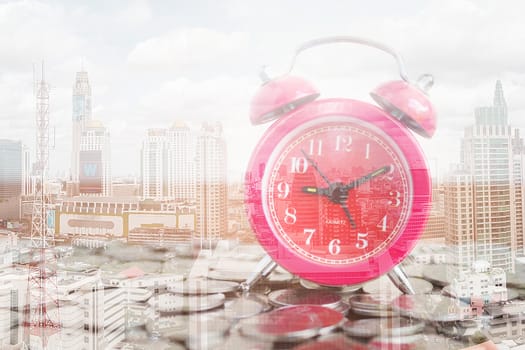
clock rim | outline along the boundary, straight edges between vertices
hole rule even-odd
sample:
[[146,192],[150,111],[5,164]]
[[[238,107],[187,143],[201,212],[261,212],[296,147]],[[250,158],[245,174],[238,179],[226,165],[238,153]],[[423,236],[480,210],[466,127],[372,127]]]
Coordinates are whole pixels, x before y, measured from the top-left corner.
[[[430,211],[431,197],[431,181],[427,163],[419,143],[405,126],[374,105],[357,100],[338,98],[315,101],[276,121],[262,136],[252,154],[245,176],[245,203],[249,221],[258,241],[273,260],[290,272],[308,280],[327,285],[345,285],[361,283],[376,278],[389,271],[403,260],[415,246],[424,229]],[[380,128],[391,141],[398,146],[401,152],[398,156],[403,158],[408,166],[407,175],[411,177],[412,187],[412,203],[402,232],[382,251],[366,261],[342,266],[321,264],[307,259],[292,250],[278,238],[278,234],[273,231],[264,214],[262,191],[262,180],[266,171],[266,163],[277,142],[301,125],[319,118],[330,116],[351,117]],[[253,183],[253,174],[258,174],[257,179],[258,183]],[[265,169],[260,171],[262,165]]]

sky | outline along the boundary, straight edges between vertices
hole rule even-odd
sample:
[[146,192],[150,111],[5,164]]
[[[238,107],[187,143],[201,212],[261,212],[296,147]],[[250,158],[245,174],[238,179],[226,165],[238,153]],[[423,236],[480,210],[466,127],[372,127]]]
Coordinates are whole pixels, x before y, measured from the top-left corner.
[[[140,175],[140,148],[148,128],[167,128],[177,121],[184,121],[198,129],[202,121],[222,121],[228,149],[228,176],[231,181],[241,180],[252,151],[269,124],[252,126],[249,121],[250,102],[261,83],[257,73],[265,65],[271,78],[286,73],[295,49],[304,42],[316,38],[335,35],[353,35],[382,42],[396,49],[404,59],[409,78],[415,81],[421,74],[430,73],[436,82],[429,95],[438,113],[438,129],[431,140],[418,137],[435,175],[444,173],[451,163],[458,163],[460,143],[464,128],[474,122],[474,107],[491,104],[496,80],[501,80],[509,109],[509,119],[513,126],[525,129],[525,23],[522,18],[525,11],[525,3],[518,1],[469,1],[465,0],[411,1],[268,0],[264,1],[227,0],[163,1],[29,1],[0,1],[0,138],[20,139],[34,151],[35,137],[35,106],[32,87],[33,65],[45,60],[45,75],[51,87],[50,104],[50,124],[54,132],[54,148],[51,152],[50,176],[65,176],[69,173],[72,123],[72,90],[75,74],[83,66],[88,72],[92,89],[94,118],[103,121],[111,135],[113,176]],[[307,79],[320,89],[322,97],[337,97],[358,99],[373,103],[368,93],[383,82],[399,78],[395,61],[388,55],[365,46],[340,44],[312,49],[300,55],[292,73]]]

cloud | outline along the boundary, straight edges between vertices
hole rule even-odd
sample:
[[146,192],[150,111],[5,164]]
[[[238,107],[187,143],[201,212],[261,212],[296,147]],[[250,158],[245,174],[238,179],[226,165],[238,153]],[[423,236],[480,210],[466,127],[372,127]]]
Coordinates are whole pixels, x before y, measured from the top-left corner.
[[210,65],[216,63],[224,62],[235,57],[247,44],[248,37],[246,33],[236,32],[225,33],[204,28],[185,28],[154,37],[138,43],[128,55],[127,60],[130,66],[148,70],[175,70],[179,72],[183,72],[188,69],[202,68],[206,69],[205,65]]
[[116,21],[122,23],[130,25],[143,24],[149,22],[153,18],[153,13],[148,1],[144,0],[136,0],[129,2],[128,6],[118,13],[116,17]]
[[35,1],[19,1],[0,4],[0,27],[4,28],[0,33],[0,45],[2,49],[2,55],[0,55],[0,66],[3,71],[27,71],[35,60],[43,58],[50,59],[55,59],[73,54],[78,47],[79,41],[64,24],[64,10],[61,6]]

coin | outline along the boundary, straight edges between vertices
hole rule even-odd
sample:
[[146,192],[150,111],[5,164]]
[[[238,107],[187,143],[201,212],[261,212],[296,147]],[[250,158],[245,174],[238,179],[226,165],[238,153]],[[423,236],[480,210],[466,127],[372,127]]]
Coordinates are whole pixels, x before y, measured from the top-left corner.
[[345,318],[343,314],[333,309],[322,306],[310,305],[305,305],[307,306],[304,310],[304,312],[308,312],[314,314],[321,322],[321,326],[319,334],[326,334],[341,326]]
[[156,309],[161,312],[194,312],[212,309],[223,305],[225,298],[224,294],[215,294],[200,296],[185,296],[166,293],[167,294],[162,294],[155,298],[149,298],[148,303],[151,307]]
[[415,335],[398,337],[379,337],[375,338],[368,344],[369,348],[375,350],[392,349],[428,350],[444,349],[451,350],[457,350],[464,349],[467,345],[462,342],[447,338],[442,335],[430,334],[419,334]]
[[358,291],[362,286],[358,284],[356,285],[334,286],[323,285],[304,279],[300,279],[300,282],[301,286],[307,289],[316,290],[325,290],[332,291],[336,293],[341,294],[352,293]]
[[226,318],[235,320],[250,317],[256,315],[260,313],[268,310],[269,305],[263,301],[263,298],[255,296],[251,294],[252,295],[241,296],[241,297],[226,301],[224,305]]
[[225,339],[223,343],[218,345],[214,350],[272,350],[273,346],[272,343],[260,341],[256,339],[243,336],[234,331],[233,334],[231,334]]
[[412,335],[421,332],[425,326],[424,322],[417,320],[413,320],[401,317],[394,317],[390,318],[374,318],[355,320],[356,321],[348,320],[342,326],[343,330],[347,335],[357,337],[372,337],[380,335],[392,335],[401,336]]
[[145,323],[145,327],[149,334],[157,333],[160,337],[166,338],[177,341],[185,341],[188,335],[189,331],[189,315],[171,315],[169,316],[148,317]]
[[[371,294],[382,294],[391,295],[395,297],[403,294],[392,282],[387,276],[382,276],[379,278],[368,282],[363,284],[363,292]],[[423,279],[419,278],[410,277],[409,280],[416,294],[426,294],[431,293],[433,289],[433,285],[429,282]]]
[[158,339],[151,339],[149,340],[145,340],[138,342],[121,343],[121,349],[146,350],[185,350],[185,347],[180,344]]
[[463,302],[458,299],[454,299],[446,296],[433,294],[427,294],[425,295],[402,295],[400,296],[392,302],[392,309],[400,312],[402,315],[430,321],[444,322],[457,321],[470,318],[471,314],[471,309],[469,305]]
[[300,305],[283,307],[257,316],[241,320],[239,324],[241,333],[246,336],[257,338],[264,341],[285,342],[293,342],[308,339],[314,337],[322,332],[326,332],[338,326],[343,321],[343,316],[339,313],[326,307],[314,305]]
[[166,287],[169,292],[183,294],[195,294],[199,295],[204,294],[229,293],[237,290],[240,284],[234,282],[213,280],[201,279],[193,279],[189,280],[171,283]]
[[333,308],[338,307],[342,301],[342,297],[335,293],[329,291],[319,290],[284,289],[271,292],[268,296],[269,300],[272,304],[279,306],[296,305],[320,305]]
[[230,281],[235,282],[243,282],[249,278],[252,272],[248,271],[238,271],[216,270],[211,270],[208,274],[208,278],[216,280]]
[[436,286],[443,287],[450,284],[453,280],[453,276],[449,272],[450,269],[454,269],[448,265],[440,264],[438,265],[426,265],[423,270],[423,275],[424,279],[430,282]]
[[216,318],[205,318],[204,320],[199,317],[190,317],[188,326],[189,332],[185,343],[190,350],[216,349],[218,345],[225,342],[225,337],[230,327],[230,323],[226,319]]
[[352,340],[348,338],[342,334],[331,334],[303,344],[298,345],[292,349],[295,350],[365,350],[367,349],[366,345]]
[[350,305],[353,310],[357,309],[376,310],[391,310],[391,301],[393,300],[392,296],[388,295],[379,294],[378,292],[373,294],[358,294],[350,296],[349,301]]

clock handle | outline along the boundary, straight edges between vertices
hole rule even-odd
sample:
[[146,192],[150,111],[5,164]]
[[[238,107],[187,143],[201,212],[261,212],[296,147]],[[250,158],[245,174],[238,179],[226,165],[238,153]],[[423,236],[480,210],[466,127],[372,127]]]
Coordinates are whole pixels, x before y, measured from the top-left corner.
[[292,71],[297,57],[301,52],[316,46],[335,43],[350,43],[359,44],[375,48],[385,52],[393,56],[396,60],[400,76],[404,81],[409,82],[408,77],[402,57],[394,50],[390,47],[381,43],[363,38],[351,36],[330,36],[332,37],[327,37],[315,39],[308,41],[303,44],[298,48],[296,50],[289,68],[288,73]]
[[396,265],[389,273],[388,271],[388,276],[395,286],[401,291],[405,294],[416,294],[414,289],[410,282],[407,275],[404,270],[400,265]]
[[252,273],[246,280],[239,285],[240,290],[244,293],[248,293],[251,288],[254,285],[261,279],[268,276],[277,266],[277,263],[273,261],[273,260],[269,255],[265,255],[259,262],[256,266],[255,270]]

